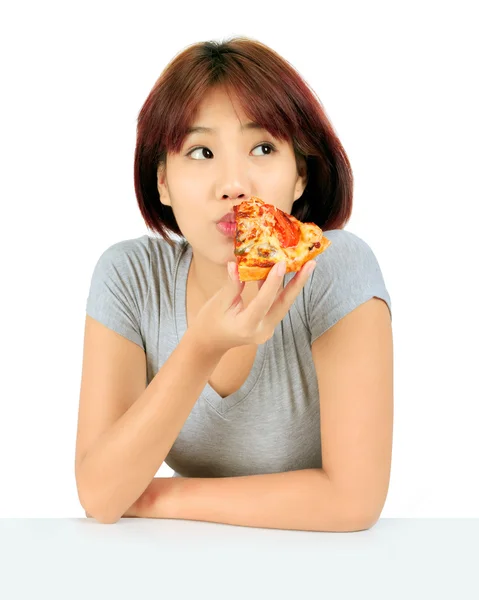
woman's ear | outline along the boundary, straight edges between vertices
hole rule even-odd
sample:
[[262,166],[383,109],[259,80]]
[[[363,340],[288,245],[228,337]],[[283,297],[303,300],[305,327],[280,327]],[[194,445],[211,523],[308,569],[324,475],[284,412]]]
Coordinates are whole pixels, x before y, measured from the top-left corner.
[[171,206],[171,202],[170,197],[168,192],[168,188],[166,176],[166,167],[164,164],[160,164],[157,169],[157,188],[159,193],[160,201],[163,205]]
[[301,197],[306,187],[308,179],[307,167],[306,160],[302,156],[298,162],[298,174],[295,189],[294,198],[294,202]]

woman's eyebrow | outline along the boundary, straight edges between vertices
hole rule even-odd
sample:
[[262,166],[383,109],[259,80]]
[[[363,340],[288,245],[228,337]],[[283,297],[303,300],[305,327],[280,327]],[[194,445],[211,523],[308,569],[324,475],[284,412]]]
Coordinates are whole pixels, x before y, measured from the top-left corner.
[[[217,129],[203,126],[195,126],[187,129],[186,134],[189,135],[195,133],[216,133]],[[260,124],[253,122],[249,122],[239,128],[242,130],[246,129],[249,130],[265,130]]]

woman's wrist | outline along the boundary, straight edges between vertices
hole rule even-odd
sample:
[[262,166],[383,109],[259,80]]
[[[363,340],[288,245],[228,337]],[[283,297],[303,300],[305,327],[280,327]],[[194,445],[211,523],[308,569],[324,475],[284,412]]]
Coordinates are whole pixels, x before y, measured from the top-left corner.
[[195,350],[200,353],[201,357],[208,361],[218,362],[229,349],[228,347],[222,347],[214,342],[214,340],[208,339],[204,335],[194,324],[189,328],[188,328],[184,336],[185,342],[194,346]]
[[166,477],[155,477],[144,492],[123,516],[124,517],[155,518],[175,518],[175,508],[177,501],[178,492],[182,482],[180,478]]

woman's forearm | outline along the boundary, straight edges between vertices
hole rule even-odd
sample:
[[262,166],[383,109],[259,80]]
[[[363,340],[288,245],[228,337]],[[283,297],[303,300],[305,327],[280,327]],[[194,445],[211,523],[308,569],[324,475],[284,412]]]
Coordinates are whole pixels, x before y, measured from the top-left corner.
[[77,483],[80,499],[85,510],[97,520],[107,523],[115,522],[129,510],[148,487],[170,450],[200,394],[224,352],[203,348],[192,332],[188,329],[181,341],[142,394],[133,404],[97,441],[86,454],[78,470]]

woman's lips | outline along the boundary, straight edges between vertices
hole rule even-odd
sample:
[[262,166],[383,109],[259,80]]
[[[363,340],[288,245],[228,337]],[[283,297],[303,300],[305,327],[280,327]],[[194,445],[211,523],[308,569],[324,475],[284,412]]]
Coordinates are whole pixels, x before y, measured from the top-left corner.
[[216,224],[218,230],[223,234],[228,237],[234,237],[236,233],[236,222],[231,222],[221,221]]

